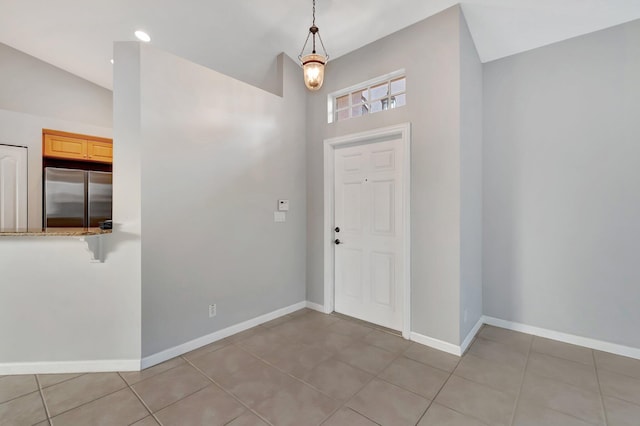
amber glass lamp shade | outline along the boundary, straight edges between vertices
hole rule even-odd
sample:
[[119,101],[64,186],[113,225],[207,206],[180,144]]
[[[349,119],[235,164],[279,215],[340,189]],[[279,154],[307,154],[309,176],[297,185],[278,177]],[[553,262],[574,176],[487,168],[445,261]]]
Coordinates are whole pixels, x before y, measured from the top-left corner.
[[326,57],[318,54],[312,53],[301,58],[302,66],[303,66],[304,80],[306,86],[309,90],[314,91],[319,90],[322,86],[324,78],[324,69],[327,61]]

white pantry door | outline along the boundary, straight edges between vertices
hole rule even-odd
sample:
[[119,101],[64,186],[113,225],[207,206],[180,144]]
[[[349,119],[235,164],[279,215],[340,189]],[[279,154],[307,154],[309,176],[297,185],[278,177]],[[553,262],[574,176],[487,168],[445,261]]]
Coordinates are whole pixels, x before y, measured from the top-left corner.
[[336,228],[334,232],[335,244],[335,311],[347,315],[396,330],[403,329],[404,236],[403,225],[403,170],[403,140],[397,139],[334,149],[335,177],[334,221]]
[[27,148],[4,145],[0,145],[0,229],[14,230],[22,228],[27,228]]

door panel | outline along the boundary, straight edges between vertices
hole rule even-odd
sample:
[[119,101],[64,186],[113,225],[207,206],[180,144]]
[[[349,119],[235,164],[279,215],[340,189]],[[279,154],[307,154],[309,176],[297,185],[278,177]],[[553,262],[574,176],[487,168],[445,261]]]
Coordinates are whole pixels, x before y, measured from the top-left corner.
[[344,215],[343,226],[346,232],[362,232],[362,185],[359,181],[354,183],[345,183],[342,188],[342,203],[344,207]]
[[342,278],[345,283],[344,290],[344,295],[351,298],[360,299],[363,297],[362,267],[363,259],[363,255],[362,250],[354,249],[346,249],[344,253],[344,261],[342,271]]
[[390,253],[373,252],[371,256],[372,272],[371,276],[372,282],[372,298],[375,303],[388,307],[393,307],[393,295],[395,287],[394,278],[394,256]]
[[403,156],[403,142],[399,139],[334,149],[335,176],[334,223],[341,230],[334,235],[342,243],[335,246],[335,311],[397,330],[402,328],[403,311],[400,303],[403,299],[402,286],[398,284],[403,282],[403,218],[401,194],[403,189],[401,160]]
[[371,182],[373,197],[373,204],[372,208],[373,220],[373,227],[372,231],[377,234],[386,234],[393,235],[394,229],[394,205],[395,207],[394,190],[395,182],[392,180],[388,180],[384,181]]
[[395,165],[395,154],[393,150],[384,150],[382,151],[376,151],[372,153],[372,165],[375,170],[393,169]]
[[28,180],[27,167],[27,148],[23,147],[17,147],[4,145],[0,145],[0,229],[11,230],[24,229],[28,227],[27,220],[27,196]]

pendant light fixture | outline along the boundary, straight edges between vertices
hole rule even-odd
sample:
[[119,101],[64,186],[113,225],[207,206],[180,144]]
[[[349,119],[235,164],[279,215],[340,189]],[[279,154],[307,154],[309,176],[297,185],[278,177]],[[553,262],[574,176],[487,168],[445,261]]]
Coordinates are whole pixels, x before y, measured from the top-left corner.
[[[315,24],[315,0],[313,0],[313,21],[299,57],[303,69],[305,86],[310,90],[313,91],[319,90],[323,84],[324,76],[324,69],[329,58],[320,35],[319,29]],[[306,47],[310,37],[312,38],[312,53],[303,56]],[[316,36],[317,36],[324,52],[324,55],[317,54],[316,49]]]

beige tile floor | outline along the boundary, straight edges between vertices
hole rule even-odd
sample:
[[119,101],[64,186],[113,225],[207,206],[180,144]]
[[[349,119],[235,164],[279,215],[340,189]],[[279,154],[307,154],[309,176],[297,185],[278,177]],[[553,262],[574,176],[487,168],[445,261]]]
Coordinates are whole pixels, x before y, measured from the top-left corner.
[[0,425],[7,425],[225,425],[238,426],[261,425],[302,425],[353,426],[380,425],[459,426],[542,425],[546,426],[601,425],[640,425],[640,361],[488,326],[483,328],[465,356],[460,358],[410,342],[368,324],[335,315],[326,315],[304,309],[140,372],[81,374],[8,376],[0,377]]

